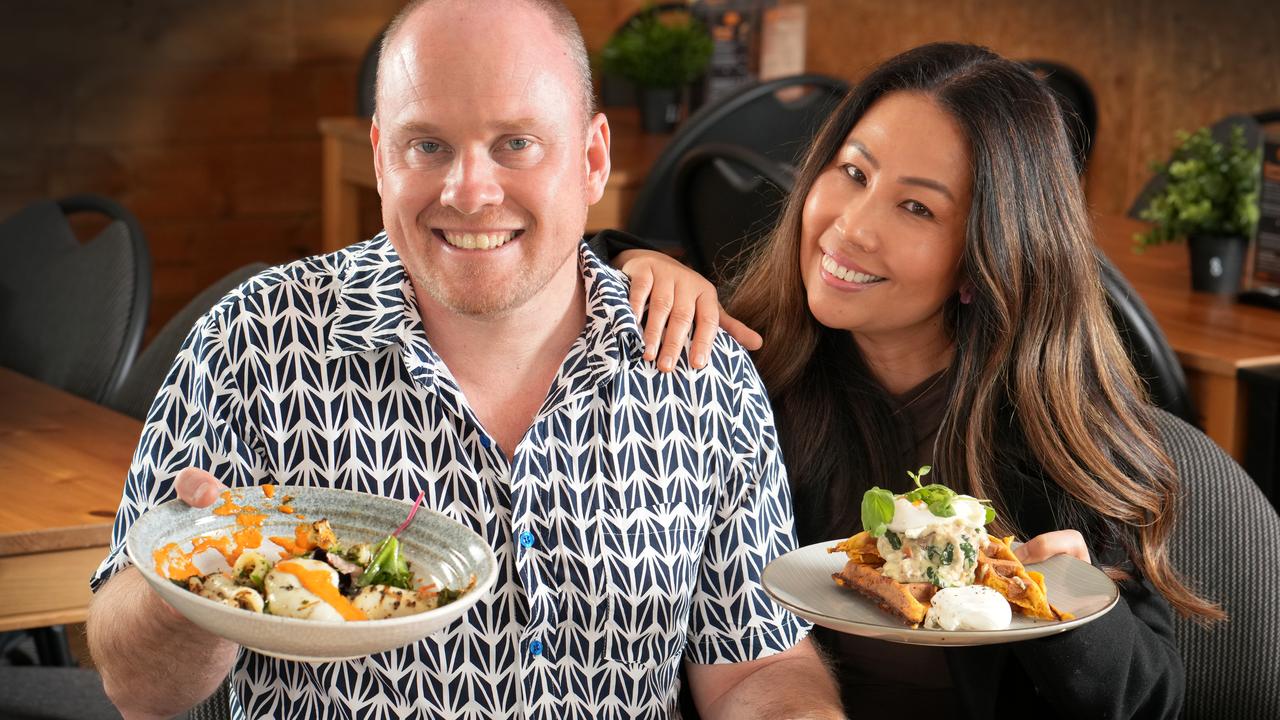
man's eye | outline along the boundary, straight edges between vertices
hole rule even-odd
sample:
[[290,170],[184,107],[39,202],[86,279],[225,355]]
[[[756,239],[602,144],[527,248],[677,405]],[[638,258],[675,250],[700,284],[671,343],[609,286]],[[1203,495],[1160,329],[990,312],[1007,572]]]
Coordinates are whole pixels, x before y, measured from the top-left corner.
[[857,166],[850,164],[845,164],[840,167],[851,179],[860,184],[864,184],[868,181],[865,175]]
[[917,201],[912,200],[908,200],[903,205],[905,209],[912,214],[927,218],[933,217],[933,214],[928,207]]
[[441,147],[439,143],[428,141],[418,143],[417,148],[422,152],[426,154],[433,154],[439,151]]
[[512,138],[507,143],[508,148],[512,150],[518,151],[526,149],[532,144],[528,139],[522,138]]

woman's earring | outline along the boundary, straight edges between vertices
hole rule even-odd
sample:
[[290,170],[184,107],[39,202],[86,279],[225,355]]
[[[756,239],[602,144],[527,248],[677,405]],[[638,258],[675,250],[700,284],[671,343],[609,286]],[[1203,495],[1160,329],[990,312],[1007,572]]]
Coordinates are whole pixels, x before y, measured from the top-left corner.
[[967,281],[959,287],[959,301],[963,304],[970,304],[973,299],[973,285]]

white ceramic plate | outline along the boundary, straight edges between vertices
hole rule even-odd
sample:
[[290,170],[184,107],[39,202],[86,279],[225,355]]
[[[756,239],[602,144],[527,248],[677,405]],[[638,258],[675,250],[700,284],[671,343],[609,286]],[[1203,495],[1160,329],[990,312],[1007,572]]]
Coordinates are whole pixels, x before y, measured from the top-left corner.
[[[230,607],[196,595],[156,573],[152,552],[173,541],[189,552],[193,538],[206,535],[224,535],[235,528],[235,516],[213,515],[212,508],[196,509],[176,500],[152,508],[134,523],[125,541],[128,557],[162,598],[194,623],[212,633],[259,652],[284,659],[320,662],[362,657],[411,644],[455,620],[488,593],[497,576],[497,564],[491,548],[477,533],[442,514],[420,508],[412,523],[397,537],[419,584],[435,582],[453,588],[462,588],[474,573],[477,586],[453,603],[411,616],[359,622],[326,622],[274,616]],[[288,494],[296,498],[289,504],[309,522],[327,518],[342,543],[378,543],[403,521],[412,505],[403,501],[338,489],[284,486],[277,488],[276,499]],[[291,537],[301,519],[269,509],[263,526],[264,548],[270,535]],[[277,501],[265,499],[260,487],[235,488],[242,500],[236,503],[264,509]],[[204,572],[226,568],[226,562],[209,550],[197,558],[197,566]]]
[[1061,555],[1028,567],[1043,573],[1050,602],[1060,610],[1075,615],[1070,621],[1042,621],[1015,613],[1008,629],[989,631],[948,631],[910,628],[860,594],[836,585],[831,576],[842,569],[846,561],[845,553],[829,554],[827,549],[837,544],[838,540],[815,544],[795,550],[776,559],[765,568],[762,578],[763,587],[782,607],[816,624],[850,634],[901,643],[941,646],[956,646],[1004,643],[1041,637],[1069,630],[1099,618],[1113,607],[1119,599],[1119,588],[1102,571],[1073,557]]

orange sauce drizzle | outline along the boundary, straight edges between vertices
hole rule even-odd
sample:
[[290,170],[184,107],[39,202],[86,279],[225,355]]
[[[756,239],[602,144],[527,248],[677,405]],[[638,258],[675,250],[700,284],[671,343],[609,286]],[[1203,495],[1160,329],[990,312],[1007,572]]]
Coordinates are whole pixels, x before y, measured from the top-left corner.
[[248,508],[237,505],[234,501],[231,490],[226,490],[220,494],[223,504],[213,509],[213,514],[226,516],[238,514],[247,511],[252,511],[254,508]]
[[266,484],[261,486],[264,496],[269,499],[274,497],[276,486],[273,484]]
[[280,536],[271,536],[270,540],[281,547],[286,552],[293,555],[301,555],[306,553],[315,548],[316,546],[311,540],[309,532],[309,524],[303,523],[295,527],[295,536],[292,540],[286,537]]
[[[237,515],[237,525],[244,527],[260,527],[263,523],[267,516],[261,513],[247,512],[242,512]],[[248,508],[245,510],[252,510],[252,508]]]
[[302,586],[338,611],[345,620],[352,621],[368,620],[367,615],[349,602],[332,582],[330,574],[322,570],[311,570],[296,562],[286,561],[276,564],[275,569],[290,573],[298,578]]
[[219,552],[229,565],[233,566],[245,550],[261,547],[263,537],[260,529],[267,516],[256,512],[254,507],[236,505],[233,499],[232,491],[228,490],[220,494],[223,504],[213,509],[213,514],[224,516],[235,515],[238,528],[230,537],[222,536],[218,537],[208,536],[195,539],[189,552],[183,552],[177,543],[170,543],[153,552],[156,573],[173,580],[183,580],[202,574],[193,561],[194,557],[211,548]]
[[290,514],[294,512],[294,508],[290,505],[282,505],[277,506],[280,513],[286,514]]
[[201,573],[191,560],[191,553],[183,553],[177,543],[170,543],[154,551],[153,555],[156,573],[166,578],[182,581]]

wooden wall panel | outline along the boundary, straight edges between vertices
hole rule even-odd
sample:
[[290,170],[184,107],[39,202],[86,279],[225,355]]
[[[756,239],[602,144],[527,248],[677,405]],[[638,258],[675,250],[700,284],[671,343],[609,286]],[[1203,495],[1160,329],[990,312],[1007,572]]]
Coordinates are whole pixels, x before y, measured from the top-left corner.
[[[353,113],[358,64],[369,42],[401,4],[399,0],[235,0],[100,2],[93,0],[51,0],[0,5],[0,218],[35,198],[92,190],[116,197],[137,212],[149,236],[155,261],[152,332],[204,286],[243,263],[259,259],[277,263],[306,254],[319,245],[320,149],[316,118]],[[811,69],[853,79],[887,56],[925,41],[955,39],[984,43],[1009,56],[1054,59],[1073,65],[1093,84],[1099,98],[1100,124],[1088,186],[1091,202],[1102,212],[1121,211],[1147,176],[1146,163],[1165,155],[1175,129],[1195,127],[1230,112],[1280,105],[1280,14],[1268,3],[1245,0],[1205,3],[1189,0],[1042,0],[934,1],[806,0],[810,10],[808,63]],[[600,48],[618,24],[643,4],[640,0],[568,0],[592,49]],[[378,227],[376,195],[362,199],[363,227]]]

